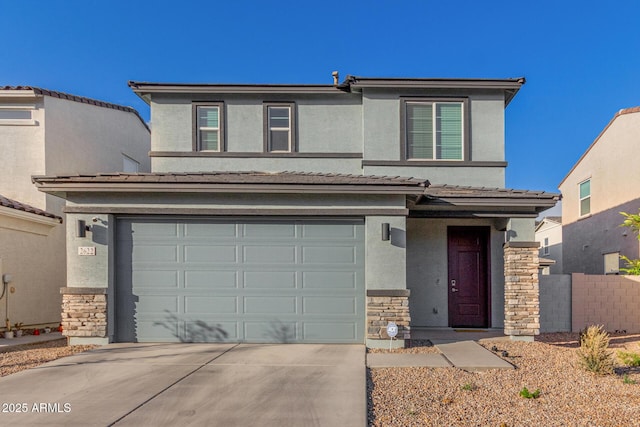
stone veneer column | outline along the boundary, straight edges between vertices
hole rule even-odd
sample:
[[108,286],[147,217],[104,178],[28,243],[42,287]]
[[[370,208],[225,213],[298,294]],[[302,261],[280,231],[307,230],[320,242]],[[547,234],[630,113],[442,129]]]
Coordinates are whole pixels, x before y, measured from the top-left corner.
[[379,344],[386,346],[390,338],[386,332],[386,327],[389,322],[394,322],[398,327],[398,333],[396,337],[398,344],[404,345],[404,340],[410,339],[409,289],[389,289],[385,290],[367,290],[366,314],[367,342],[369,346],[375,346],[375,340],[385,340]]
[[539,261],[538,252],[539,242],[507,242],[504,246],[504,262],[505,288],[504,292],[505,306],[504,333],[514,339],[518,340],[533,341],[533,337],[540,333],[539,283],[538,278],[538,271]]
[[107,338],[107,290],[103,288],[83,288],[65,287],[61,288],[62,300],[62,321],[63,335],[69,337],[96,338]]

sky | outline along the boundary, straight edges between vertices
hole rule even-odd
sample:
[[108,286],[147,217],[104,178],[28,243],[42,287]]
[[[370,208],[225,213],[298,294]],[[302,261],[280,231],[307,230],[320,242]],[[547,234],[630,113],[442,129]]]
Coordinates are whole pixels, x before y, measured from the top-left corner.
[[35,86],[134,107],[148,121],[150,108],[129,89],[127,81],[210,83],[263,83],[332,84],[331,72],[338,69],[342,80],[347,74],[371,77],[479,78],[526,78],[527,82],[506,109],[507,188],[558,192],[558,184],[619,109],[640,106],[640,1],[550,0],[525,1],[479,0],[351,0],[347,2],[306,0],[288,1],[229,0],[223,1],[105,0],[0,0],[0,85],[24,85]]

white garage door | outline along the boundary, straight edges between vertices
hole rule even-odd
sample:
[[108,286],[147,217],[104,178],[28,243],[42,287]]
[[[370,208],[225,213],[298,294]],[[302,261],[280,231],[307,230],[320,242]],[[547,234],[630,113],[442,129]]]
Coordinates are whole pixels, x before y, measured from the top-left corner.
[[219,341],[242,342],[305,342],[360,343],[364,341],[365,311],[364,268],[364,226],[362,220],[278,220],[182,219],[157,218],[120,218],[117,223],[116,272],[116,340],[123,342],[206,342]]

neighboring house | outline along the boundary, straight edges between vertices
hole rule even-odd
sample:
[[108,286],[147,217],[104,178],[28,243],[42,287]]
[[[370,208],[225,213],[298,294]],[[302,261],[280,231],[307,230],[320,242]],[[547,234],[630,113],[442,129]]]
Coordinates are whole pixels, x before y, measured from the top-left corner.
[[543,219],[537,223],[535,231],[535,240],[540,243],[540,248],[539,252],[540,262],[542,269],[542,274],[562,274],[562,217],[552,216],[542,218]]
[[134,92],[151,105],[152,126],[152,174],[53,175],[33,177],[40,191],[67,199],[68,271],[63,324],[72,343],[136,341],[189,341],[366,343],[371,346],[389,345],[386,327],[393,320],[400,328],[395,346],[410,336],[410,327],[503,328],[508,335],[531,337],[538,332],[537,245],[534,241],[535,218],[559,199],[555,193],[505,189],[504,110],[523,84],[525,79],[431,79],[369,78],[349,76],[342,84],[326,85],[179,84],[129,82]]
[[619,259],[620,254],[633,259],[640,258],[639,243],[634,233],[626,227],[619,227],[625,218],[619,212],[637,213],[640,208],[640,172],[636,160],[640,152],[640,106],[619,111],[582,156],[559,185],[563,197],[562,210],[563,232],[563,273],[608,274],[617,274],[624,265]]
[[[59,284],[51,281],[51,275],[61,269],[64,271],[64,259],[60,261],[58,255],[64,248],[64,241],[55,238],[56,234],[51,230],[63,228],[61,217],[34,207],[12,200],[0,195],[0,296],[1,308],[3,315],[2,327],[8,322],[12,326],[18,323],[22,323],[31,325],[36,324],[58,323],[60,295],[55,286]],[[44,293],[46,298],[41,297]]]
[[[9,316],[12,323],[22,322],[27,326],[56,325],[60,323],[60,288],[66,285],[66,227],[59,224],[58,219],[63,218],[64,201],[38,191],[32,184],[31,176],[35,174],[86,173],[122,171],[150,171],[148,152],[150,145],[150,131],[136,111],[131,108],[30,86],[0,86],[0,194],[12,202],[3,203],[5,215],[19,213],[21,221],[36,224],[16,231],[4,231],[2,235],[0,258],[4,273],[11,275],[15,293],[9,294]],[[20,206],[31,206],[39,212],[25,214]],[[47,217],[42,226],[42,212],[46,212],[57,218],[53,222]],[[5,301],[0,300],[0,317],[5,318]]]

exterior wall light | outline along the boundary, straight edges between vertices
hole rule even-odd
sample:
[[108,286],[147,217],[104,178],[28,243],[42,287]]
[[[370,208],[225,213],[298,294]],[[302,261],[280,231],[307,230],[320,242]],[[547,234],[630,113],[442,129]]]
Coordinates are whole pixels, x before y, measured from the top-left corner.
[[390,224],[388,223],[382,223],[382,233],[381,237],[382,241],[389,241],[390,239]]

